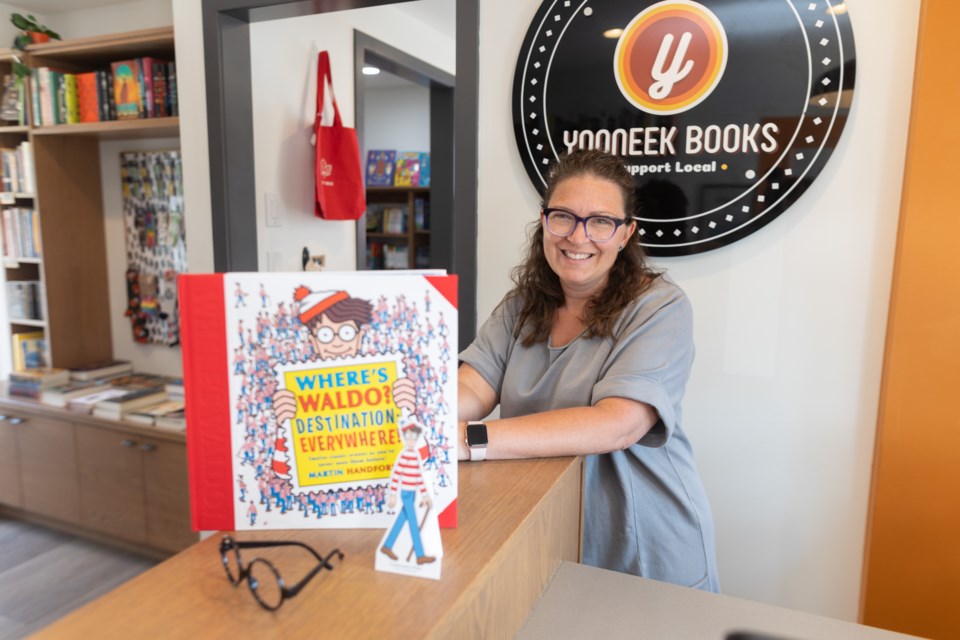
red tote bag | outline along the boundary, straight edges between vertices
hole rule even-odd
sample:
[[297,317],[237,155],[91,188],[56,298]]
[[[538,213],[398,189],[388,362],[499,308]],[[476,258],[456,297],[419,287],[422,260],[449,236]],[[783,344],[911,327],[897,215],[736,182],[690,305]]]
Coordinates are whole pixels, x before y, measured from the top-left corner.
[[[318,61],[317,108],[314,126],[315,146],[315,190],[316,194],[315,215],[328,220],[357,220],[364,214],[366,207],[364,186],[357,135],[354,129],[342,126],[341,117],[334,93],[328,51],[320,51]],[[332,126],[323,126],[324,96],[328,89],[334,114]]]

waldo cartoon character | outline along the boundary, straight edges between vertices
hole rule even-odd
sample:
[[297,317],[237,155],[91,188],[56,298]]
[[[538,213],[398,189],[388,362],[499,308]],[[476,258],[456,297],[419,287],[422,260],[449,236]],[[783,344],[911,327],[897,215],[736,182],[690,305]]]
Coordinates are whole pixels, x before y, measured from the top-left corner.
[[408,526],[413,544],[413,549],[416,556],[416,563],[420,565],[434,562],[436,558],[425,554],[420,533],[415,505],[418,491],[422,497],[421,506],[426,506],[428,511],[433,505],[424,480],[420,455],[416,447],[418,439],[423,429],[417,424],[411,423],[400,429],[405,447],[397,456],[390,478],[390,493],[387,504],[390,510],[396,506],[398,492],[402,505],[401,509],[386,540],[379,551],[392,560],[398,560],[397,554],[393,551],[393,547],[404,526]]
[[[350,297],[346,291],[312,291],[303,285],[295,290],[294,298],[298,305],[300,322],[309,330],[309,341],[316,359],[325,360],[358,356],[365,328],[371,321],[372,304],[366,300]],[[403,376],[393,384],[393,396],[396,406],[415,412],[416,390],[412,379]],[[296,403],[294,393],[289,390],[278,390],[272,398],[277,424],[296,416]]]

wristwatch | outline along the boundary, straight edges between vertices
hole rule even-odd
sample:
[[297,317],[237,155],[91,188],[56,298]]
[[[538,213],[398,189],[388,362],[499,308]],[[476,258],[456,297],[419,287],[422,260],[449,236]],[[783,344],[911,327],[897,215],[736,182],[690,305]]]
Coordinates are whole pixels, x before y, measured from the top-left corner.
[[468,421],[466,427],[466,442],[469,448],[471,461],[483,461],[486,456],[488,440],[487,427],[482,421]]

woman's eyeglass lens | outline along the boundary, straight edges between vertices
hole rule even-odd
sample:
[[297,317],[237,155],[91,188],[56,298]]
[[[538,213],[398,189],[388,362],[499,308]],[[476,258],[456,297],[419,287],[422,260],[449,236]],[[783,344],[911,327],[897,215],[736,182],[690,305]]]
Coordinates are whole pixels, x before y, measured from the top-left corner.
[[577,225],[583,223],[587,239],[596,242],[607,242],[613,237],[619,227],[627,221],[604,215],[593,215],[583,218],[565,210],[548,208],[543,210],[547,228],[552,234],[562,237],[568,237],[573,234]]

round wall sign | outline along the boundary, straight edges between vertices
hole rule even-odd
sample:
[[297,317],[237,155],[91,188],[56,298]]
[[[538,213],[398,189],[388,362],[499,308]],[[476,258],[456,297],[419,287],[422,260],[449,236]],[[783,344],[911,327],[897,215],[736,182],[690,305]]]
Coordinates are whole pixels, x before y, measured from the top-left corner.
[[852,30],[844,3],[827,0],[661,0],[545,0],[532,21],[518,59],[513,87],[513,115],[517,142],[528,176],[542,193],[550,167],[562,153],[579,148],[598,148],[620,155],[636,180],[638,233],[649,254],[663,256],[694,254],[727,245],[758,230],[789,208],[820,173],[839,139],[853,98],[855,60]]

